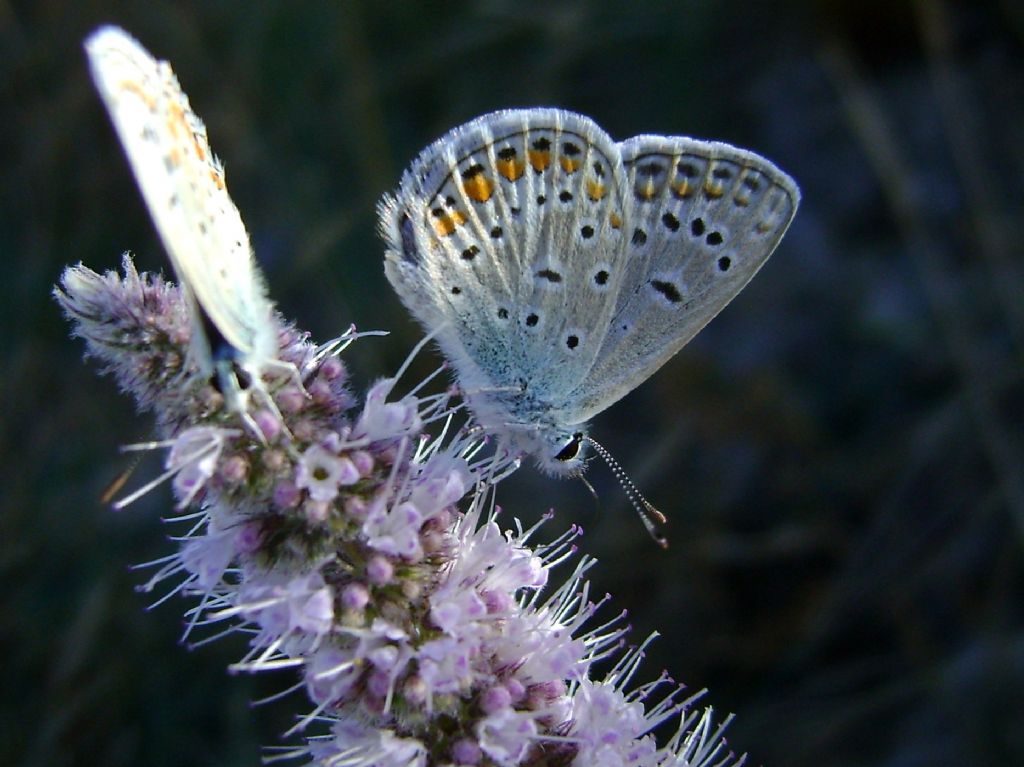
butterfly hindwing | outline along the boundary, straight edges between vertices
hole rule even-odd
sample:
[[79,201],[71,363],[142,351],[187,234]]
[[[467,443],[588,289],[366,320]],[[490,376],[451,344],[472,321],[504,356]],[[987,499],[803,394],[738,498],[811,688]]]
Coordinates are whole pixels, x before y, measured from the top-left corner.
[[675,354],[747,284],[778,244],[795,214],[800,194],[793,180],[761,156],[728,145],[679,137],[639,136],[619,144],[627,176],[629,209],[633,228],[629,235],[629,270],[597,362],[573,394],[573,421],[584,421],[612,404],[645,380]]

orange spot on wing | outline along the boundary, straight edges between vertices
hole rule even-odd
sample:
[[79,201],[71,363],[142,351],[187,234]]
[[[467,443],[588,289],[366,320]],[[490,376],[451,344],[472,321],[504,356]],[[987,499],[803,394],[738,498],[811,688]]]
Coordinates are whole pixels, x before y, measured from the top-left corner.
[[521,178],[525,170],[525,164],[521,161],[513,159],[505,160],[499,159],[496,163],[496,169],[503,177],[510,181],[516,181]]
[[176,134],[179,128],[184,127],[191,136],[191,133],[187,128],[184,111],[177,103],[171,103],[168,108],[168,125]]
[[712,199],[717,199],[723,196],[724,192],[724,185],[710,180],[705,182],[703,189],[706,196]]
[[474,201],[479,203],[483,203],[489,200],[493,194],[494,188],[493,182],[482,173],[477,173],[470,178],[463,180],[463,187],[468,197]]
[[450,236],[458,226],[464,225],[467,217],[461,212],[456,210],[449,212],[443,212],[439,215],[435,216],[434,226],[439,235],[444,236]]
[[609,220],[610,224],[613,229],[620,229],[622,224],[622,219],[618,214],[614,212],[610,214]]
[[686,198],[693,194],[694,188],[687,179],[683,179],[676,182],[671,187],[674,195],[678,198]]
[[607,193],[607,189],[604,184],[592,179],[588,179],[586,183],[586,193],[589,199],[593,201],[597,201],[605,197]]
[[157,104],[157,99],[144,86],[133,80],[126,80],[121,82],[119,90],[131,93],[138,97],[151,111],[155,111]]
[[573,159],[565,155],[560,155],[559,161],[562,168],[566,173],[571,174],[577,171],[581,164],[579,160]]
[[645,200],[650,200],[654,198],[657,192],[655,185],[652,179],[648,178],[636,187],[636,193],[639,198]]
[[198,134],[194,133],[192,135],[194,148],[200,160],[206,162],[208,158],[208,147]]
[[532,149],[528,151],[529,162],[535,171],[541,172],[547,169],[550,165],[551,157],[549,150],[534,150]]

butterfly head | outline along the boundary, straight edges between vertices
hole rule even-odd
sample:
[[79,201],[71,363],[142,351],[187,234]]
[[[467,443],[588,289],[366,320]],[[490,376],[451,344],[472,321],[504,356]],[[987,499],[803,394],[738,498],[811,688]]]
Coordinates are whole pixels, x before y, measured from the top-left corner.
[[541,470],[551,475],[572,477],[581,475],[585,465],[583,444],[586,439],[586,433],[579,431],[569,431],[562,427],[551,426],[538,431],[531,451]]

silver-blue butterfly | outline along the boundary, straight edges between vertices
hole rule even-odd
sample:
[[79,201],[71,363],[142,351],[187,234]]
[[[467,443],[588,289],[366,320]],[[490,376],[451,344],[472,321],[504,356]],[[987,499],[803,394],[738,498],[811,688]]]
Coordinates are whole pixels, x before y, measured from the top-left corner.
[[404,175],[397,193],[380,204],[381,227],[387,246],[385,273],[409,311],[435,338],[455,370],[462,393],[480,425],[554,475],[575,475],[582,472],[587,421],[642,383],[678,351],[746,285],[775,249],[795,214],[801,194],[793,180],[765,158],[727,144],[647,134],[616,143],[589,118],[563,110],[538,108],[491,113],[455,129],[424,150]]
[[[262,433],[251,418],[249,393],[257,392],[265,405],[277,410],[263,380],[266,372],[282,373],[301,383],[296,366],[278,360],[278,341],[271,303],[251,250],[249,237],[238,210],[227,191],[223,167],[211,151],[203,122],[194,114],[169,64],[156,59],[124,30],[106,25],[89,36],[86,45],[93,79],[109,113],[191,311],[193,325],[189,350],[192,364],[204,380],[216,375],[228,404],[262,439]],[[245,373],[249,386],[243,387],[235,373],[236,367]],[[221,337],[212,339],[203,320]]]

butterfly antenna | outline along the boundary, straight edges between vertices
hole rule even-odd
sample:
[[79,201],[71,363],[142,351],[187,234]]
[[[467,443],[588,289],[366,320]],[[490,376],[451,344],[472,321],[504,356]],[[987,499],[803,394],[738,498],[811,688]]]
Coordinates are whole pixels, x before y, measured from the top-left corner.
[[651,504],[642,494],[621,466],[603,446],[588,435],[584,440],[592,445],[595,450],[610,468],[637,512],[645,528],[653,540],[663,549],[667,549],[668,545],[667,538],[658,534],[656,530],[656,524],[665,524],[667,520],[664,514]]

